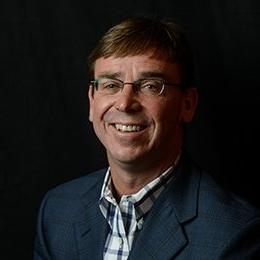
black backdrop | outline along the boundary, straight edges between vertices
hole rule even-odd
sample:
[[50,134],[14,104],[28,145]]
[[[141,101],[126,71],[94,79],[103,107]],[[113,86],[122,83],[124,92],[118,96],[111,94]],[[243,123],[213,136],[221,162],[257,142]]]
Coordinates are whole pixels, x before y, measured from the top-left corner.
[[93,3],[66,0],[48,1],[7,1],[1,1],[1,39],[0,43],[2,80],[0,98],[1,118],[0,191],[0,224],[1,244],[5,250],[1,250],[2,259],[31,259],[31,255],[37,212],[41,198],[47,190],[60,183],[85,174],[106,164],[104,151],[96,139],[87,118],[88,106],[86,97],[87,85],[87,55],[98,39],[110,26],[129,16],[142,14],[173,18],[187,28],[196,55],[197,73],[200,96],[199,112],[187,135],[187,148],[195,159],[202,165],[224,186],[243,196],[253,204],[260,208],[258,181],[259,167],[259,125],[259,85],[260,7],[257,1],[248,0],[224,1],[211,0],[179,1],[170,0],[130,1],[110,1],[100,0]]

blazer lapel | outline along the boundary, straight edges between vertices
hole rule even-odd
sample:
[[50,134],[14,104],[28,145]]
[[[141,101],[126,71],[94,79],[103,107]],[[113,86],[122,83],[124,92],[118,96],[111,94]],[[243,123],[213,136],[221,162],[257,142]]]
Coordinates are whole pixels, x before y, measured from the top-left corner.
[[186,238],[182,230],[182,228],[175,215],[173,209],[170,205],[166,205],[161,208],[160,212],[154,213],[152,217],[149,216],[145,221],[143,228],[137,236],[130,255],[130,259],[140,259],[144,260],[159,259],[170,259],[180,251],[187,243]]
[[86,220],[80,223],[75,223],[76,239],[77,239],[79,259],[81,260],[90,259],[103,259],[103,254],[104,246],[106,238],[107,230],[107,225],[106,221],[101,212],[97,210],[93,207],[89,207],[91,208],[87,209],[93,212],[87,216],[86,215]]
[[166,189],[159,197],[155,203],[152,209],[148,214],[144,222],[143,228],[138,233],[129,258],[130,260],[139,259],[145,260],[156,259],[171,259],[183,250],[188,243],[187,235],[184,230],[184,224],[197,216],[197,204],[200,176],[200,172],[195,170],[191,165],[190,161],[183,157],[180,162],[179,166],[176,170],[174,178]]
[[[94,187],[83,196],[82,201],[84,205],[85,211],[83,212],[81,217],[82,221],[75,223],[75,232],[78,250],[79,260],[92,259],[103,259],[103,251],[108,229],[108,225],[99,208],[98,202],[102,185],[103,177],[94,186]],[[101,173],[102,177],[104,175]]]

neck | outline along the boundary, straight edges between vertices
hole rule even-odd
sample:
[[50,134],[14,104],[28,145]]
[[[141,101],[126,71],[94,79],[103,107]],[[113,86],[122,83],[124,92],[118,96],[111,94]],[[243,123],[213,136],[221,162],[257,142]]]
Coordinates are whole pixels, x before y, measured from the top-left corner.
[[179,151],[166,161],[163,162],[159,161],[154,161],[150,160],[149,163],[144,164],[140,163],[132,163],[126,164],[109,160],[112,182],[114,187],[115,193],[115,197],[119,200],[124,195],[128,195],[133,194],[137,192],[150,182],[155,179],[171,166],[173,165],[176,159],[179,154]]

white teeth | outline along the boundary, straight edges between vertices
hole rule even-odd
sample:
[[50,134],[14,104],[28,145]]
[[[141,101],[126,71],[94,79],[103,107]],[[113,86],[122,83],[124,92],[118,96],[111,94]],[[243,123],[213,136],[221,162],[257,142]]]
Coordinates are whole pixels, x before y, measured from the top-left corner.
[[136,132],[141,130],[141,126],[137,125],[129,125],[115,124],[115,128],[120,131],[125,132]]

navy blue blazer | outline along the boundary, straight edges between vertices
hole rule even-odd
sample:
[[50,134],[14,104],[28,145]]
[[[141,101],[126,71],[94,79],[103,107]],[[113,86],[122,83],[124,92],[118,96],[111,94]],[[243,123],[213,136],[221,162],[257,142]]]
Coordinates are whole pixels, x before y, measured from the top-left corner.
[[[145,218],[143,227],[137,234],[129,258],[131,260],[175,259],[179,260],[202,259],[260,259],[260,216],[259,211],[240,198],[223,190],[205,173],[188,158],[184,155],[175,171],[175,176],[156,201],[153,207]],[[108,226],[106,221],[99,209],[98,202],[106,169],[103,169],[57,187],[47,193],[40,208],[35,245],[34,260],[88,260],[102,259],[103,249],[107,234]]]

